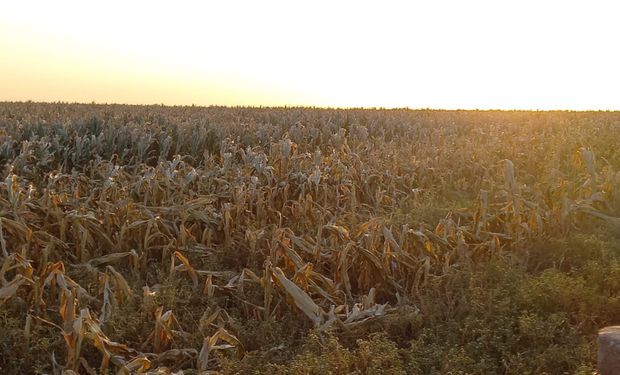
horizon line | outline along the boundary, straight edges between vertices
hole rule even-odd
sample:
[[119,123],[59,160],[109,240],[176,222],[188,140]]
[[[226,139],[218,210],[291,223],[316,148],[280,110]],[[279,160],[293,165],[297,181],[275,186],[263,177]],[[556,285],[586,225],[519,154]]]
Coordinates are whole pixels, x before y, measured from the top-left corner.
[[565,108],[561,109],[525,108],[468,108],[424,107],[408,107],[358,106],[330,106],[310,105],[292,104],[270,105],[254,105],[232,104],[228,105],[216,104],[177,104],[155,103],[148,104],[138,103],[104,102],[90,101],[92,102],[68,101],[5,100],[0,100],[0,104],[36,104],[59,105],[85,105],[108,106],[149,107],[192,108],[219,108],[242,109],[313,109],[336,110],[398,110],[421,111],[461,111],[500,112],[620,112],[620,109],[575,109]]

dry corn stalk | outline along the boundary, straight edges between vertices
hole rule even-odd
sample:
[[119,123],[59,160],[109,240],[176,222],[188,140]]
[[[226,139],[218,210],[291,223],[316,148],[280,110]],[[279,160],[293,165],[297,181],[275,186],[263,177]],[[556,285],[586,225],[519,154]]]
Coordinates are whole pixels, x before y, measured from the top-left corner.
[[[238,356],[242,356],[244,351],[243,347],[236,337],[223,328],[219,328],[214,334],[204,339],[202,347],[197,359],[197,367],[199,371],[206,371],[209,367],[210,354],[215,350],[222,350],[236,348]],[[225,344],[217,344],[221,341],[225,342]]]
[[296,307],[300,309],[313,323],[316,328],[323,323],[323,310],[313,301],[311,297],[298,286],[286,277],[283,272],[279,267],[273,267],[269,270],[275,282],[286,294],[292,301]]
[[[190,264],[189,260],[182,254],[178,251],[175,251],[171,257],[171,267],[170,272],[171,278],[175,271],[182,269],[181,267],[188,272],[193,283],[194,291],[197,291],[199,287],[199,281],[198,274],[194,268]],[[181,266],[175,266],[175,259],[177,259],[181,262]]]
[[185,334],[181,329],[180,325],[172,311],[170,310],[163,312],[163,307],[160,306],[155,312],[155,326],[152,332],[151,332],[142,346],[145,347],[150,344],[155,353],[160,353],[164,350],[169,347],[176,337],[181,337]]

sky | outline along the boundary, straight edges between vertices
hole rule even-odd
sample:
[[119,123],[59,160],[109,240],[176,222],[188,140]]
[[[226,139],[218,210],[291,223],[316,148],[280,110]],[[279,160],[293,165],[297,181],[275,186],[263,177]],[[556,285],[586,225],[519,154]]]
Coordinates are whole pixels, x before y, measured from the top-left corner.
[[0,101],[50,101],[185,105],[318,106],[341,107],[398,107],[452,109],[523,109],[620,110],[620,1],[583,1],[523,0],[417,1],[272,1],[139,1],[6,1],[0,1]]

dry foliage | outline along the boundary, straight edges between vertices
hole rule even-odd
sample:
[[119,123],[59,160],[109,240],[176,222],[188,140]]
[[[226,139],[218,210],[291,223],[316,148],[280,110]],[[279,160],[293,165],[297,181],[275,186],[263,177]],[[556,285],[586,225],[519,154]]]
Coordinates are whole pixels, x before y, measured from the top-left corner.
[[[584,218],[601,218],[612,227],[620,228],[620,162],[617,114],[546,113],[535,115],[526,113],[276,109],[177,108],[4,103],[0,105],[0,157],[5,177],[0,186],[0,306],[21,300],[30,341],[39,339],[33,325],[52,327],[65,343],[49,357],[49,370],[58,373],[93,373],[111,370],[123,374],[147,372],[167,373],[190,368],[204,371],[216,369],[230,348],[241,358],[245,351],[237,321],[276,322],[291,312],[318,332],[354,330],[403,309],[416,312],[420,291],[454,267],[519,252],[532,239],[566,235]],[[122,344],[109,338],[107,325],[134,305],[151,331]],[[190,286],[188,308],[165,302],[168,285]]]

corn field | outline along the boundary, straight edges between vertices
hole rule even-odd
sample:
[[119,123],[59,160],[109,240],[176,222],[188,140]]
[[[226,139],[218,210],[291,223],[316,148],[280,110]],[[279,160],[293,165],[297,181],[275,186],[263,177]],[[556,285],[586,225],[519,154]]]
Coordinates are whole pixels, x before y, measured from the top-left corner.
[[[503,258],[526,269],[533,264],[531,244],[602,230],[611,238],[620,230],[620,114],[612,112],[534,112],[185,107],[28,103],[0,103],[0,337],[0,367],[3,373],[94,374],[190,374],[223,372],[259,353],[285,352],[311,334],[324,342],[333,336],[361,338],[396,319],[426,319],[432,315],[427,291],[448,289],[445,281],[452,272]],[[277,327],[290,327],[288,345],[274,333],[249,334],[248,327]],[[407,339],[418,337],[414,328]]]

